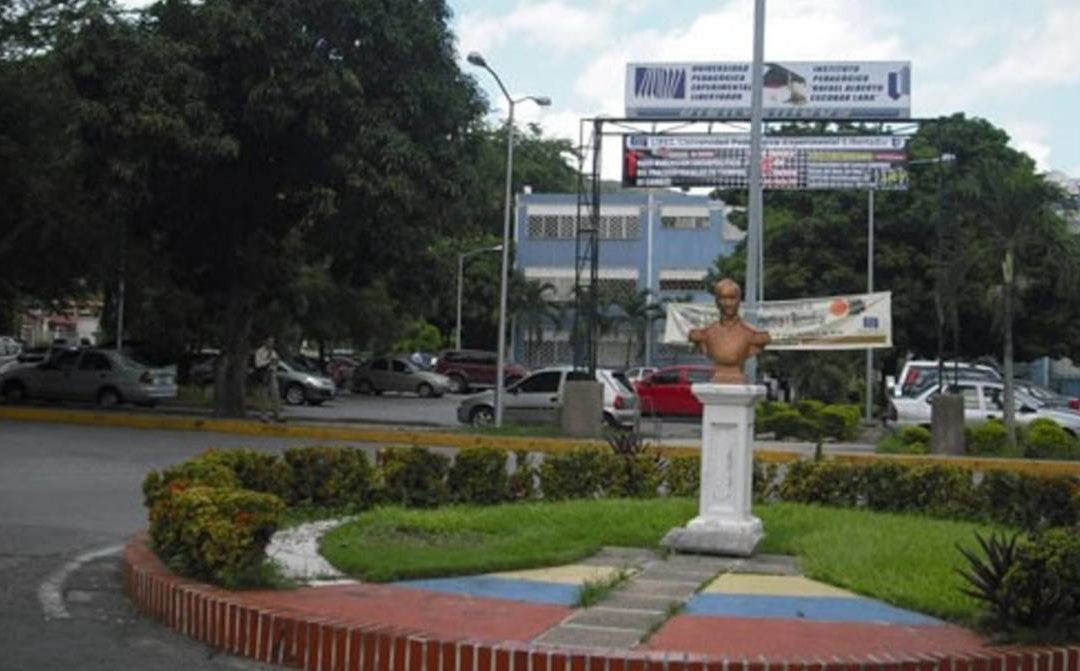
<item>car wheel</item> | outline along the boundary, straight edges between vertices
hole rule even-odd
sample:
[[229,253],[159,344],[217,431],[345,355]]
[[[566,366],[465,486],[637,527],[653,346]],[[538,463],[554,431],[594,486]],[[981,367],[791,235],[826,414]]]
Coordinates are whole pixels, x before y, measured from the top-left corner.
[[434,396],[434,389],[430,384],[426,383],[420,383],[417,388],[416,392],[420,398],[428,398]]
[[464,376],[459,374],[454,374],[450,376],[451,386],[451,391],[454,393],[463,394],[468,392],[469,388],[468,382]]
[[356,389],[358,392],[367,395],[371,395],[376,393],[374,386],[371,381],[366,379],[363,379],[358,382]]
[[27,398],[26,389],[22,382],[17,380],[13,380],[6,383],[3,388],[3,395],[9,402],[18,403],[26,399]]
[[495,420],[494,409],[488,406],[478,406],[471,411],[469,418],[471,426],[482,427],[492,426]]
[[296,383],[292,383],[287,388],[285,394],[285,401],[290,405],[302,405],[306,399],[305,391],[302,385]]
[[98,392],[97,399],[98,405],[102,407],[117,407],[122,401],[122,397],[117,389],[110,387],[105,387]]

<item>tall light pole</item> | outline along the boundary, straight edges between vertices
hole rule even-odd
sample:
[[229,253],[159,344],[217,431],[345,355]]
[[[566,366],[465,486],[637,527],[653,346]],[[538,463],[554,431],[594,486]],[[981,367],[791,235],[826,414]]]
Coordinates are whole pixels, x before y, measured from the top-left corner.
[[[747,311],[753,314],[758,310],[764,298],[763,285],[763,211],[762,176],[763,74],[765,15],[765,0],[755,0],[754,17],[751,106],[751,140],[748,182],[748,220],[746,278],[744,295]],[[746,363],[746,375],[749,384],[756,384],[758,376],[757,358],[753,357]]]
[[495,251],[502,251],[503,245],[496,245],[494,246],[481,248],[458,254],[457,290],[455,344],[455,349],[460,350],[462,347],[462,307],[463,285],[463,270],[465,260],[473,256],[484,252]]
[[481,54],[475,51],[469,53],[467,57],[468,62],[486,70],[493,76],[508,104],[507,135],[507,151],[504,220],[500,285],[496,384],[494,392],[495,408],[495,425],[501,428],[503,413],[503,389],[505,378],[506,321],[509,255],[511,245],[512,173],[514,137],[514,111],[516,103],[531,100],[540,106],[548,106],[552,103],[548,97],[526,96],[516,99],[512,98],[498,75],[487,63]]

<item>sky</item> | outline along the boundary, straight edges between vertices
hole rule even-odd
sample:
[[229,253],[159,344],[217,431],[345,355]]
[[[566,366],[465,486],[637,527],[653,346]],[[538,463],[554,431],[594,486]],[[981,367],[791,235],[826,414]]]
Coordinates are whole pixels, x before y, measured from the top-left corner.
[[[931,117],[958,112],[985,119],[1009,133],[1013,146],[1029,154],[1043,171],[1056,170],[1080,178],[1080,31],[1080,0],[768,0],[766,9],[765,60],[898,60],[912,63],[912,117]],[[578,141],[580,120],[601,115],[622,116],[625,63],[636,61],[750,61],[752,53],[753,0],[449,0],[462,68],[473,72],[492,103],[492,122],[505,120],[506,105],[491,75],[464,62],[467,53],[478,50],[516,98],[523,95],[550,96],[553,105],[544,109],[528,103],[518,104],[514,113],[522,122],[539,122],[546,134]],[[605,140],[604,177],[619,178],[617,139]]]

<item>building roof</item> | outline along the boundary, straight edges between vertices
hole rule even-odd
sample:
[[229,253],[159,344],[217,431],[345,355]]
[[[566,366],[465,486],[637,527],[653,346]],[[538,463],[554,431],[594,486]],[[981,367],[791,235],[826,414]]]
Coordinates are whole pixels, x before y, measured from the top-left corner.
[[[685,194],[666,190],[658,190],[653,192],[654,202],[663,205],[686,205],[720,207],[724,206],[723,201],[710,198],[706,196]],[[602,204],[613,205],[646,205],[648,200],[648,192],[643,190],[630,192],[602,193],[600,197]],[[527,204],[531,203],[542,204],[565,204],[569,202],[577,202],[578,194],[574,193],[528,193],[519,195],[521,202]]]

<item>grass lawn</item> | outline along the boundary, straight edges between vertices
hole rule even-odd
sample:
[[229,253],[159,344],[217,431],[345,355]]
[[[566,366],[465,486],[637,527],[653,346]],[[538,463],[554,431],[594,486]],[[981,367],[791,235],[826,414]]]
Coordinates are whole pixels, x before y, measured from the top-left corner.
[[[352,576],[373,581],[470,574],[571,563],[595,553],[604,545],[655,547],[667,529],[682,524],[696,514],[698,501],[685,499],[575,501],[480,507],[448,507],[432,510],[385,508],[367,513],[325,536],[321,548],[329,562]],[[960,622],[973,623],[977,613],[976,602],[958,592],[963,582],[954,569],[965,565],[955,543],[975,548],[974,530],[991,531],[987,526],[922,517],[779,503],[754,507],[768,532],[759,552],[797,555],[807,576],[900,606]]]

